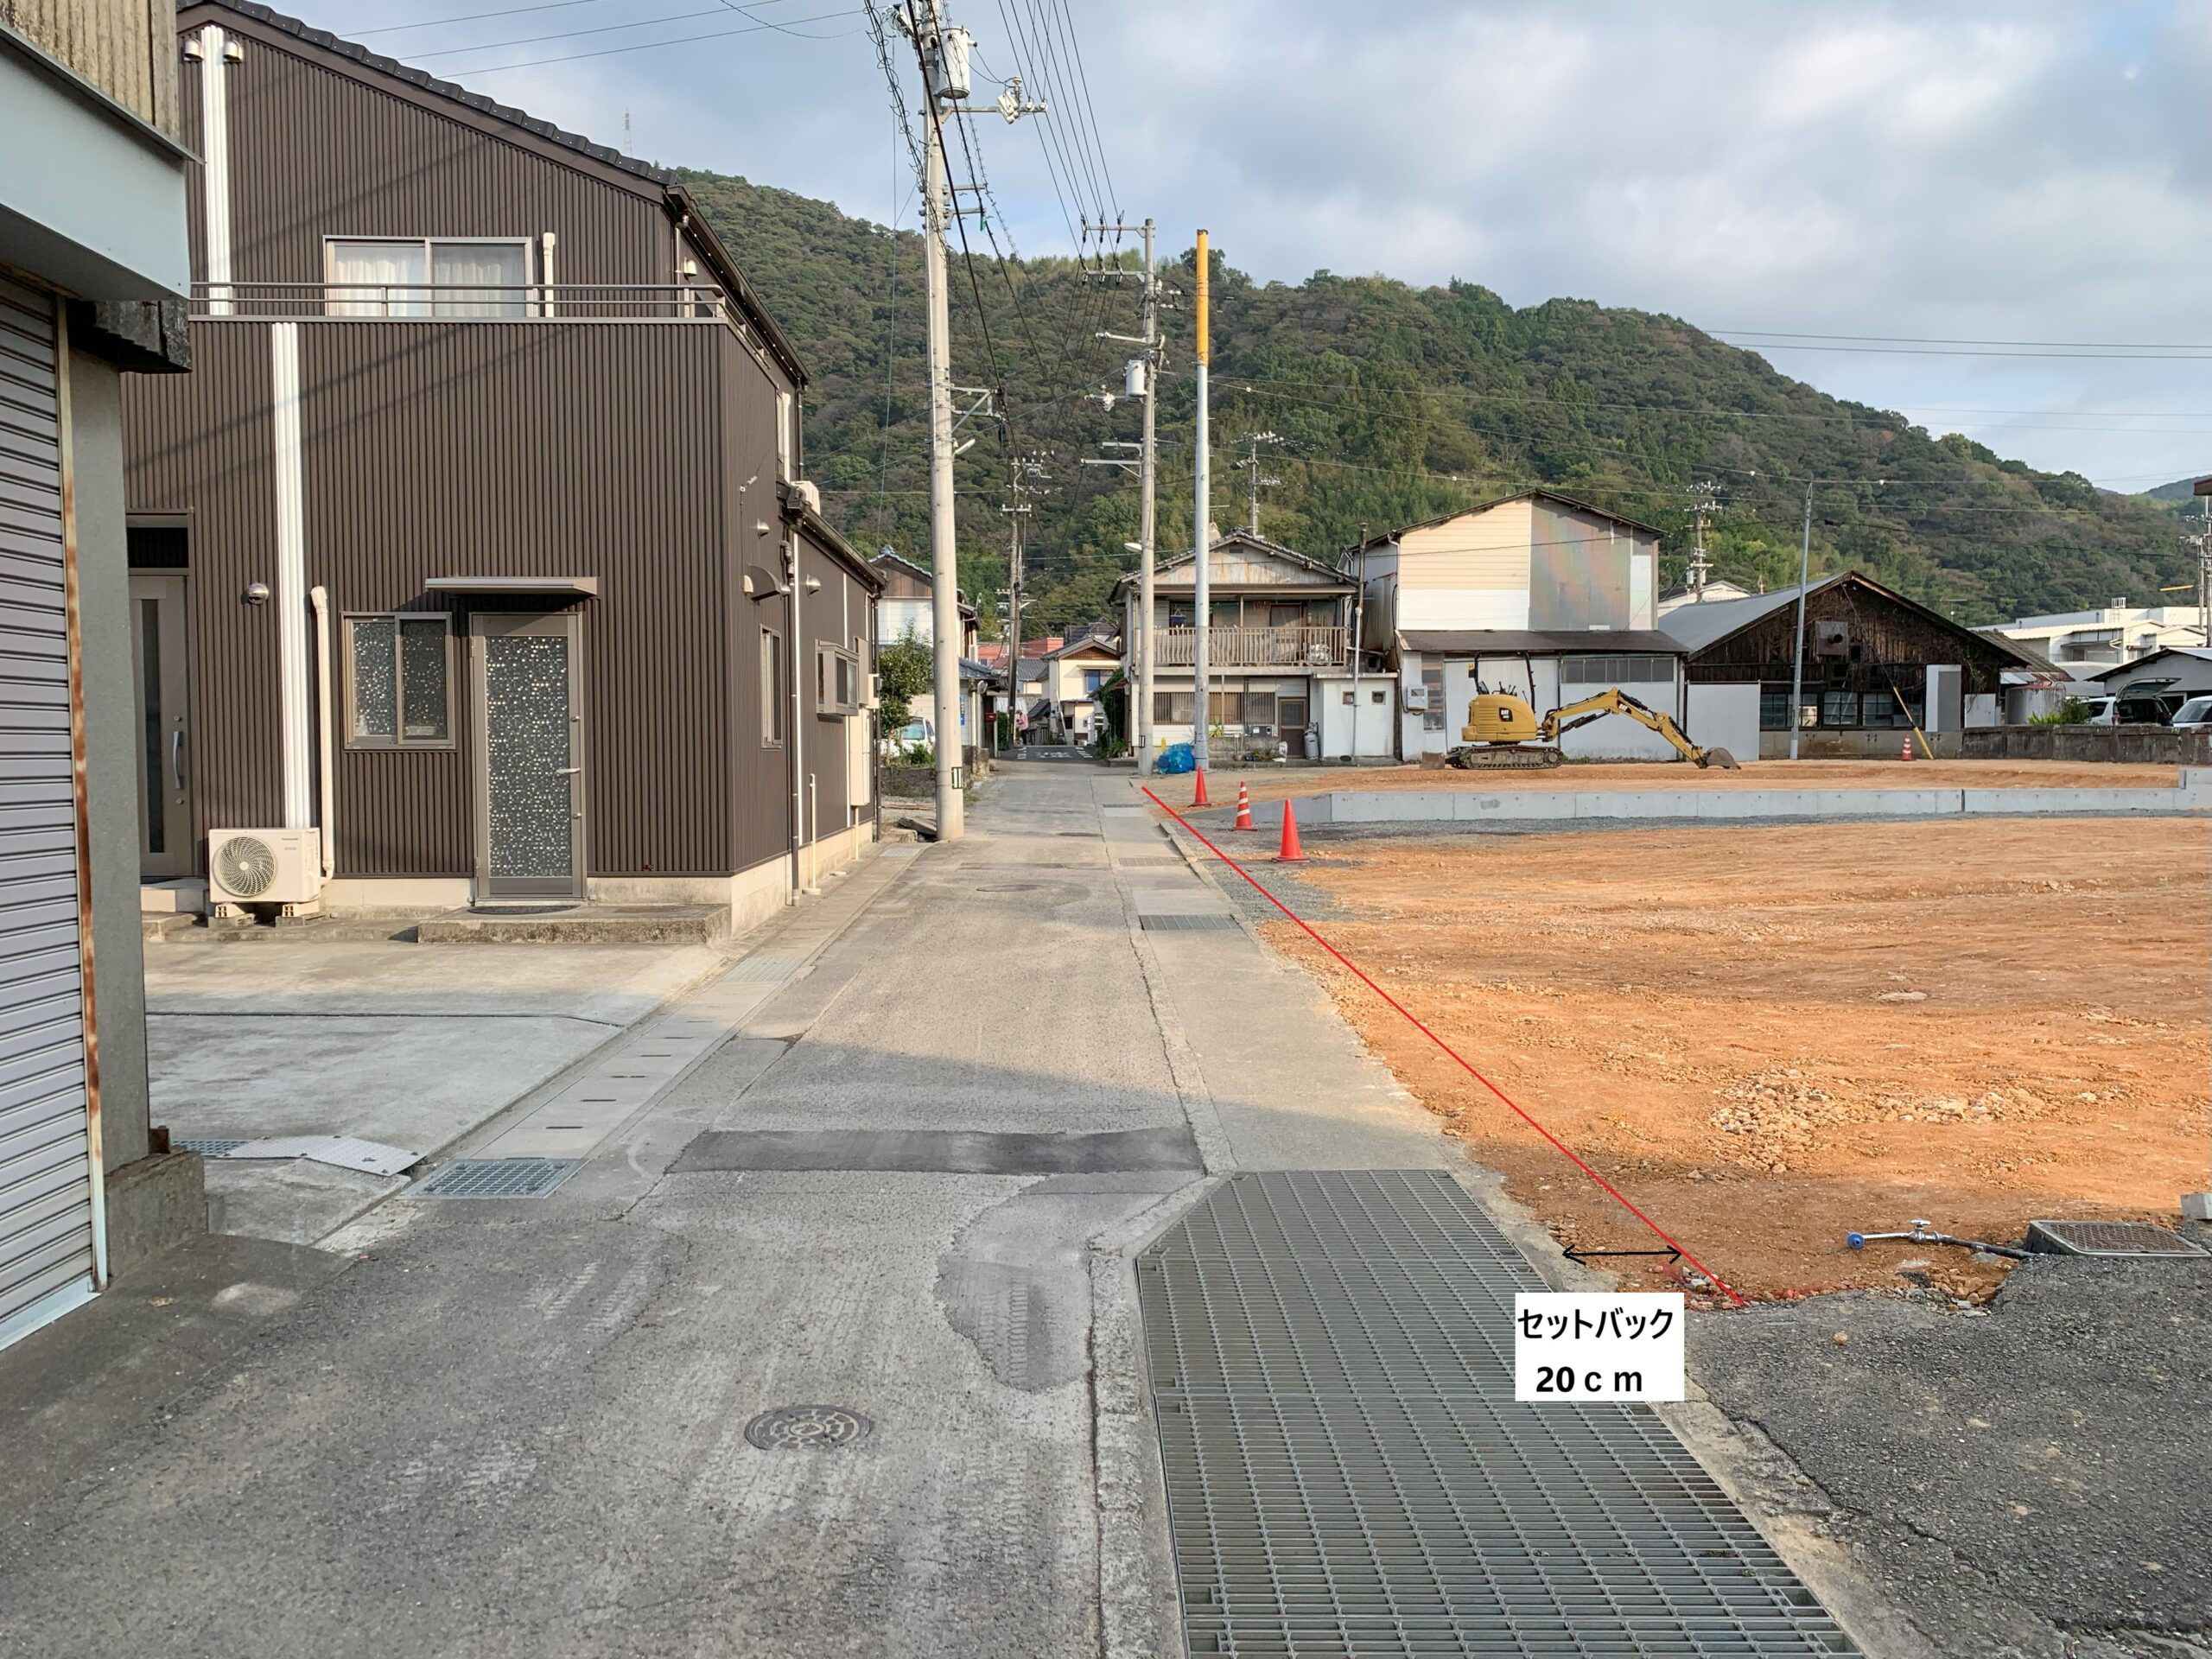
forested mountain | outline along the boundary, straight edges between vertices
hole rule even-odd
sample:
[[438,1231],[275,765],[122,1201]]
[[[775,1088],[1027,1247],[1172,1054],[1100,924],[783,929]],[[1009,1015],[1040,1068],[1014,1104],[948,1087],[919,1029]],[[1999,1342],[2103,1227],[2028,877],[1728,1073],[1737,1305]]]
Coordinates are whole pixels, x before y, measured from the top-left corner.
[[[1217,524],[1245,522],[1247,434],[1272,431],[1285,442],[1262,449],[1262,533],[1324,559],[1370,534],[1541,483],[1662,528],[1664,579],[1676,580],[1688,542],[1690,485],[1710,479],[1723,504],[1707,537],[1719,575],[1770,587],[1795,582],[1806,480],[1814,483],[1814,571],[1854,566],[1969,624],[2103,604],[2118,594],[2142,601],[2186,575],[2170,506],[2099,490],[2081,475],[2041,474],[1957,435],[1936,437],[1894,414],[1830,398],[1677,319],[1561,298],[1518,310],[1471,282],[1431,289],[1320,271],[1299,285],[1252,283],[1216,253],[1213,290],[1213,504]],[[956,380],[1005,388],[1006,430],[973,421],[957,467],[962,585],[992,615],[1006,578],[1008,473],[1015,454],[1043,451],[1051,486],[1027,520],[1026,632],[1079,624],[1101,613],[1138,527],[1135,478],[1078,461],[1138,435],[1137,405],[1096,396],[1120,390],[1124,347],[1094,335],[1136,332],[1135,283],[1089,274],[1067,258],[998,262],[971,219],[972,268],[952,257]],[[843,215],[834,206],[723,175],[682,175],[809,364],[807,469],[824,490],[826,514],[865,550],[887,543],[927,562],[920,239]],[[1190,545],[1192,401],[1191,315],[1182,308],[1164,318],[1170,353],[1160,391],[1160,546]],[[1186,296],[1193,276],[1186,250],[1167,280]]]

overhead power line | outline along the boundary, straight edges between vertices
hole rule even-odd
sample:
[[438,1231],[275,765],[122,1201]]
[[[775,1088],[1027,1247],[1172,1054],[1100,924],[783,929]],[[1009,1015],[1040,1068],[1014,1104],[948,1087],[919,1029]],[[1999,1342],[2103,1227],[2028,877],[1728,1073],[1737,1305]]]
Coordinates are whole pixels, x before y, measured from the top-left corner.
[[2120,351],[2208,351],[2212,346],[2196,342],[2098,342],[2003,340],[1937,337],[1880,336],[1770,330],[1710,328],[1700,331],[1719,338],[1756,336],[1777,339],[1920,345],[2062,348],[2068,347]]
[[604,0],[547,0],[547,3],[475,13],[420,19],[409,22],[372,29],[350,30],[350,37],[356,40],[397,32],[404,32],[482,20],[557,10],[572,9],[580,5],[602,3]]
[[[450,72],[456,74],[477,75],[660,48],[669,46],[767,32],[792,33],[791,25],[755,23],[741,28],[717,30],[593,51],[500,64],[464,67]],[[791,24],[810,24],[861,16],[859,9],[845,9],[791,20]],[[799,37],[814,40],[830,40],[859,31],[842,31],[838,34]]]

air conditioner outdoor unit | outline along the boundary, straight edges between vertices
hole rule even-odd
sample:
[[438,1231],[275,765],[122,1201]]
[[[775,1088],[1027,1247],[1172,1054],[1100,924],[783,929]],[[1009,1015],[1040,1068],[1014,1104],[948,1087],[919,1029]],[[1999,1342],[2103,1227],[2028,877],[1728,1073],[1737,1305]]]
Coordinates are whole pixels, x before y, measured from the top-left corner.
[[319,896],[321,884],[318,829],[215,830],[209,836],[209,895],[219,913],[251,903],[294,906],[313,903]]

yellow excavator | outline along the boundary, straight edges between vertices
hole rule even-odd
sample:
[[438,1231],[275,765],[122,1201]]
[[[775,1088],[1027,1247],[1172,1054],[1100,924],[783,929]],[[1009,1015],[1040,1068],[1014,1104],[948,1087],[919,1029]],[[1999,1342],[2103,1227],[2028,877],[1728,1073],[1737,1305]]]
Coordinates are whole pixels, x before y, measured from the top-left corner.
[[1695,746],[1669,715],[1652,709],[1619,689],[1607,689],[1538,717],[1529,702],[1510,693],[1478,687],[1462,733],[1463,745],[1450,751],[1447,763],[1460,769],[1529,770],[1557,767],[1564,760],[1556,741],[1565,733],[1610,714],[1624,715],[1660,735],[1697,767],[1740,768],[1727,749]]

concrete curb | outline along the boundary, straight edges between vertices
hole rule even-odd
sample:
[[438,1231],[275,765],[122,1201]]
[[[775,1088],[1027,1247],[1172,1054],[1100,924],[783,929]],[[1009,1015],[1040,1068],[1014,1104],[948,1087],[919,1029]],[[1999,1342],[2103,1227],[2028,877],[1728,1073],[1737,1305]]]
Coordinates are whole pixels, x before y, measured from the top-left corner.
[[[2018,788],[1578,791],[1336,791],[1294,798],[1300,828],[1348,829],[1367,823],[1557,823],[1582,822],[1739,823],[1993,817],[2196,816],[2212,814],[2212,785],[2143,789]],[[1255,823],[1280,834],[1283,803],[1264,802],[1255,805]],[[1233,811],[1217,808],[1185,816],[1208,830],[1233,823]]]
[[1172,1549],[1164,1474],[1143,1359],[1146,1351],[1133,1259],[1218,1183],[1211,1177],[1186,1184],[1090,1242],[1086,1261],[1090,1287],[1092,1418],[1099,1637],[1101,1659],[1166,1659],[1183,1654],[1179,1581]]

